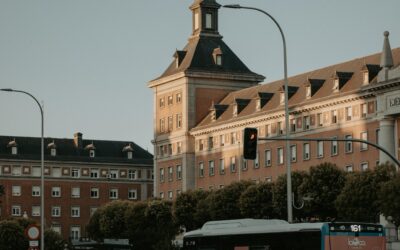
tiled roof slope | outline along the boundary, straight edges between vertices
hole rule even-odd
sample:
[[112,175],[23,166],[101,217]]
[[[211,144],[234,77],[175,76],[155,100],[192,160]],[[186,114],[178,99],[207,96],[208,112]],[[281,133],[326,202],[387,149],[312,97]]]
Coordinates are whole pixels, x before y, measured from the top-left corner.
[[[78,149],[75,145],[73,139],[44,138],[44,150],[45,160],[54,161],[65,161],[88,162],[111,163],[121,163],[144,164],[153,164],[153,155],[139,146],[132,142],[122,141],[90,140],[82,140],[82,148]],[[26,137],[0,136],[0,159],[40,160],[41,144],[41,138],[37,137]],[[133,155],[132,159],[128,159],[125,152],[122,149],[130,144],[133,149]],[[10,147],[8,145],[10,141],[15,141],[17,145],[18,151],[17,155],[12,155]],[[95,157],[89,157],[89,151],[85,147],[92,143],[95,147]],[[57,152],[56,156],[51,156],[48,145],[54,142]]]
[[[331,98],[340,97],[358,91],[362,86],[362,71],[368,69],[373,69],[374,73],[374,78],[370,80],[370,85],[377,84],[376,70],[374,66],[379,65],[381,56],[381,53],[371,55],[335,65],[330,66],[305,73],[288,78],[288,85],[298,87],[297,91],[289,100],[289,108],[302,105],[314,103]],[[279,93],[283,90],[282,86],[284,85],[283,80],[279,80],[271,83],[264,84],[230,93],[218,104],[229,105],[225,112],[219,116],[219,118],[214,122],[210,113],[192,130],[195,131],[203,128],[247,118],[253,115],[256,116],[263,112],[270,112],[275,110],[279,110],[285,108],[280,103],[280,97]],[[341,73],[339,72],[349,72],[353,73],[351,77],[338,92],[333,92],[333,78]],[[306,86],[310,79],[326,80],[311,98],[306,98]],[[259,111],[256,110],[256,100],[260,92],[274,93],[274,95],[268,103]],[[245,99],[251,99],[251,102],[236,116],[233,115],[233,103],[236,98]],[[394,67],[398,67],[400,63],[400,47],[392,50],[394,61]]]
[[[178,68],[175,61],[171,63],[167,69],[159,78],[161,78],[182,72],[199,71],[218,73],[231,73],[248,74],[255,77],[264,79],[264,77],[250,71],[247,67],[227,45],[223,41],[220,37],[208,37],[199,36],[191,38],[183,50],[186,52],[182,61]],[[214,49],[220,49],[223,57],[223,61],[222,65],[216,65],[213,56]],[[181,52],[179,56],[183,56]]]

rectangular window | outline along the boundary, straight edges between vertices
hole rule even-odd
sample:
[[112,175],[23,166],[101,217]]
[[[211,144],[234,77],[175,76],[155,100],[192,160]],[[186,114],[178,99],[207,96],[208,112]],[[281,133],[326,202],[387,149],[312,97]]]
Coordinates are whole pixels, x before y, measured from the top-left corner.
[[332,112],[331,110],[331,122],[332,124],[336,124],[337,122],[337,110],[333,110]]
[[[338,141],[331,141],[331,155],[333,156],[338,154]],[[333,139],[335,139],[338,137],[333,137]]]
[[118,199],[118,189],[116,188],[111,188],[109,191],[109,199]]
[[80,176],[80,169],[72,169],[71,173],[71,177],[75,178],[79,178]]
[[323,117],[322,113],[318,113],[317,116],[317,123],[318,127],[322,127],[323,125]]
[[282,122],[278,122],[277,125],[277,131],[278,135],[283,135],[284,131],[283,129]]
[[99,178],[99,169],[90,169],[90,177],[93,178]]
[[176,117],[176,126],[177,128],[181,128],[182,126],[182,114],[177,114]]
[[290,126],[291,132],[295,132],[296,130],[296,119],[291,119],[290,124]]
[[271,124],[267,124],[266,127],[266,137],[272,136],[271,135],[272,131],[271,126]]
[[234,156],[230,158],[230,171],[232,172],[236,172],[236,157]]
[[40,186],[32,186],[32,196],[35,197],[39,197],[40,195],[40,189],[41,191]]
[[199,142],[199,151],[202,151],[204,148],[204,143],[203,139],[200,139]]
[[220,159],[219,162],[219,172],[221,175],[225,174],[225,166],[224,159]]
[[172,200],[173,198],[173,191],[168,191],[168,199]]
[[168,167],[168,181],[172,181],[173,179],[173,167],[169,166],[171,167]]
[[310,144],[308,143],[304,143],[303,146],[303,160],[309,160],[310,158]]
[[80,217],[80,207],[78,206],[72,206],[71,209],[71,217],[78,218],[76,217]]
[[176,103],[181,103],[182,98],[182,94],[181,93],[177,93],[176,96]]
[[52,187],[52,197],[61,197],[61,187]]
[[165,132],[165,120],[166,119],[162,118],[160,120],[160,132]]
[[51,213],[52,217],[60,217],[61,215],[61,207],[59,206],[52,206]]
[[181,165],[177,165],[176,167],[177,177],[178,180],[182,179],[182,166]]
[[214,144],[213,146],[214,143],[213,142],[213,137],[209,137],[208,140],[208,148],[209,150],[213,149]]
[[31,210],[32,214],[31,212],[32,217],[36,217],[40,216],[40,206],[35,205],[33,206],[32,207],[32,212]]
[[131,170],[133,169],[129,170],[128,171],[128,178],[131,180],[135,180],[137,178],[136,174],[136,170]]
[[231,135],[231,144],[236,144],[237,140],[237,133],[236,132],[232,132]]
[[317,144],[317,156],[318,158],[322,158],[324,154],[324,142],[322,141],[318,141]]
[[[365,130],[365,132],[361,132],[360,136],[361,140],[369,141],[368,140],[368,134]],[[361,151],[367,150],[368,148],[368,144],[364,143],[361,143],[360,148]]]
[[164,97],[162,98],[160,98],[159,102],[159,106],[162,107],[166,106],[165,105]]
[[345,167],[345,171],[348,172],[353,172],[353,166],[352,165],[348,165],[346,166]]
[[271,150],[266,150],[265,153],[265,166],[271,166],[272,162],[271,159],[272,161],[271,156]]
[[111,169],[110,171],[109,178],[112,179],[117,179],[118,177],[118,175],[119,171],[115,169]]
[[291,145],[290,148],[291,156],[291,160],[292,162],[296,162],[297,160],[297,146],[295,145]]
[[11,209],[11,215],[14,216],[21,216],[21,206],[17,205],[13,205]]
[[367,171],[368,169],[368,162],[364,162],[360,164],[361,171]]
[[210,160],[212,161],[209,161],[209,174],[210,176],[214,176],[215,175],[215,171],[214,160]]
[[12,196],[21,196],[21,186],[12,186]]
[[72,187],[71,190],[71,197],[74,198],[79,198],[80,196],[80,187]]
[[70,235],[70,239],[73,240],[79,240],[81,236],[81,230],[80,226],[71,226]]
[[172,105],[173,103],[173,96],[171,95],[172,96],[168,96],[168,105]]
[[367,104],[365,103],[363,104],[361,104],[361,116],[362,118],[366,118],[367,116]]
[[91,198],[99,198],[99,188],[91,188],[90,195]]
[[164,182],[164,168],[161,168],[160,171],[160,182]]
[[220,140],[220,146],[224,146],[225,142],[225,135],[221,135],[219,136]]
[[259,168],[259,152],[257,152],[256,157],[256,159],[254,161],[254,168]]
[[345,108],[346,114],[346,120],[349,121],[352,119],[352,107],[350,106],[351,107],[347,107]]
[[172,131],[173,127],[173,118],[174,117],[170,116],[168,118],[168,131]]
[[[353,151],[352,144],[353,144],[352,141],[346,141],[345,144],[345,153],[351,153]],[[346,134],[345,139],[352,139],[352,135],[347,135]]]
[[303,119],[303,130],[309,130],[310,128],[311,121],[310,120],[310,116],[304,116]]
[[137,198],[137,190],[135,189],[129,189],[128,192],[128,199],[132,200],[136,200]]
[[284,164],[284,152],[282,147],[281,147],[277,149],[277,163],[280,164]]
[[199,164],[199,177],[204,177],[204,164],[205,163],[201,162]]
[[207,29],[212,29],[212,14],[210,13],[206,13],[206,18],[205,22],[206,20],[205,27]]

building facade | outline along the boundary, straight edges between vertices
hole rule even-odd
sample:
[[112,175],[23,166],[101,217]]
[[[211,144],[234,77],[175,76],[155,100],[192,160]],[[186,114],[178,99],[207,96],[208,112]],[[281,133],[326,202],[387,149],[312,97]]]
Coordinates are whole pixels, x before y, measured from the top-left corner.
[[[250,71],[223,41],[218,29],[218,12],[220,5],[214,0],[195,0],[190,9],[193,14],[193,31],[185,48],[175,52],[173,61],[162,75],[148,84],[154,94],[154,150],[155,196],[174,200],[180,192],[192,189],[216,189],[242,179],[257,181],[274,181],[280,175],[285,174],[285,154],[289,153],[293,171],[306,170],[310,167],[325,162],[332,162],[346,171],[362,171],[375,166],[380,162],[392,161],[389,157],[376,149],[366,144],[333,141],[303,142],[290,142],[290,153],[285,151],[284,141],[267,141],[263,140],[258,142],[258,156],[256,160],[244,160],[242,156],[242,132],[245,127],[257,127],[260,137],[284,137],[285,129],[284,103],[285,103],[283,80],[260,85],[264,77]],[[288,86],[290,133],[290,137],[313,138],[364,139],[382,146],[398,158],[400,126],[399,122],[400,104],[400,48],[391,50],[388,38],[389,34],[385,31],[383,52],[290,77]]]
[[86,228],[90,218],[97,208],[114,200],[145,200],[152,196],[153,190],[153,155],[132,142],[93,140],[85,140],[81,133],[76,133],[73,139],[45,138],[44,143],[45,166],[44,171],[44,191],[41,190],[41,138],[0,136],[0,184],[4,186],[5,193],[0,199],[0,220],[11,217],[28,217],[34,219],[40,224],[41,212],[41,196],[44,195],[45,201],[45,227],[50,228],[62,234],[64,238],[78,241],[83,237],[87,237]]

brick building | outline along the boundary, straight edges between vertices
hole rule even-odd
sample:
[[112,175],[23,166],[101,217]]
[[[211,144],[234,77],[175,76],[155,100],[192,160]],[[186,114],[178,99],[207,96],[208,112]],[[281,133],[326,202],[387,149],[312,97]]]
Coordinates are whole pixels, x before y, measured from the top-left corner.
[[132,142],[120,141],[85,140],[81,133],[76,133],[73,139],[45,138],[44,142],[45,168],[45,191],[41,192],[41,163],[40,159],[41,147],[41,138],[4,136],[0,136],[0,184],[4,186],[5,193],[0,199],[0,220],[10,217],[18,217],[27,216],[40,222],[40,199],[44,192],[45,199],[45,226],[61,233],[65,239],[70,238],[74,241],[87,236],[85,229],[90,217],[97,208],[104,204],[117,199],[128,200],[145,200],[153,195],[153,156],[148,152]]
[[[193,14],[193,32],[183,50],[175,52],[173,61],[162,75],[148,84],[154,93],[154,149],[155,195],[163,198],[174,199],[180,192],[192,189],[210,189],[219,188],[241,179],[247,179],[255,181],[273,181],[280,175],[286,173],[284,141],[258,141],[258,157],[255,161],[244,160],[242,156],[242,132],[245,127],[257,127],[261,137],[275,137],[284,136],[285,129],[283,80],[260,85],[264,77],[250,71],[245,65],[223,41],[218,29],[218,12],[220,5],[214,0],[195,0],[190,8]],[[290,133],[291,137],[319,138],[324,137],[343,139],[348,138],[364,139],[379,144],[398,158],[400,124],[399,123],[400,103],[400,48],[391,49],[389,43],[389,33],[385,31],[383,52],[290,77],[288,86]],[[311,166],[326,162],[333,162],[346,171],[361,171],[375,166],[379,162],[391,161],[388,157],[374,148],[365,144],[335,141],[331,142],[321,141],[317,142],[290,142],[292,170],[306,170]]]

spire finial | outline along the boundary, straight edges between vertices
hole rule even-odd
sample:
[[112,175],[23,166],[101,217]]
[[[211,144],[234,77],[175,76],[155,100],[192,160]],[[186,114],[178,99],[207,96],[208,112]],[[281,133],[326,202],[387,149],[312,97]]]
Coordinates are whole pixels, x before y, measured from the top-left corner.
[[384,37],[384,41],[382,53],[381,57],[381,61],[380,66],[384,68],[391,68],[393,65],[393,60],[392,53],[389,40],[389,31],[386,31],[383,33]]

